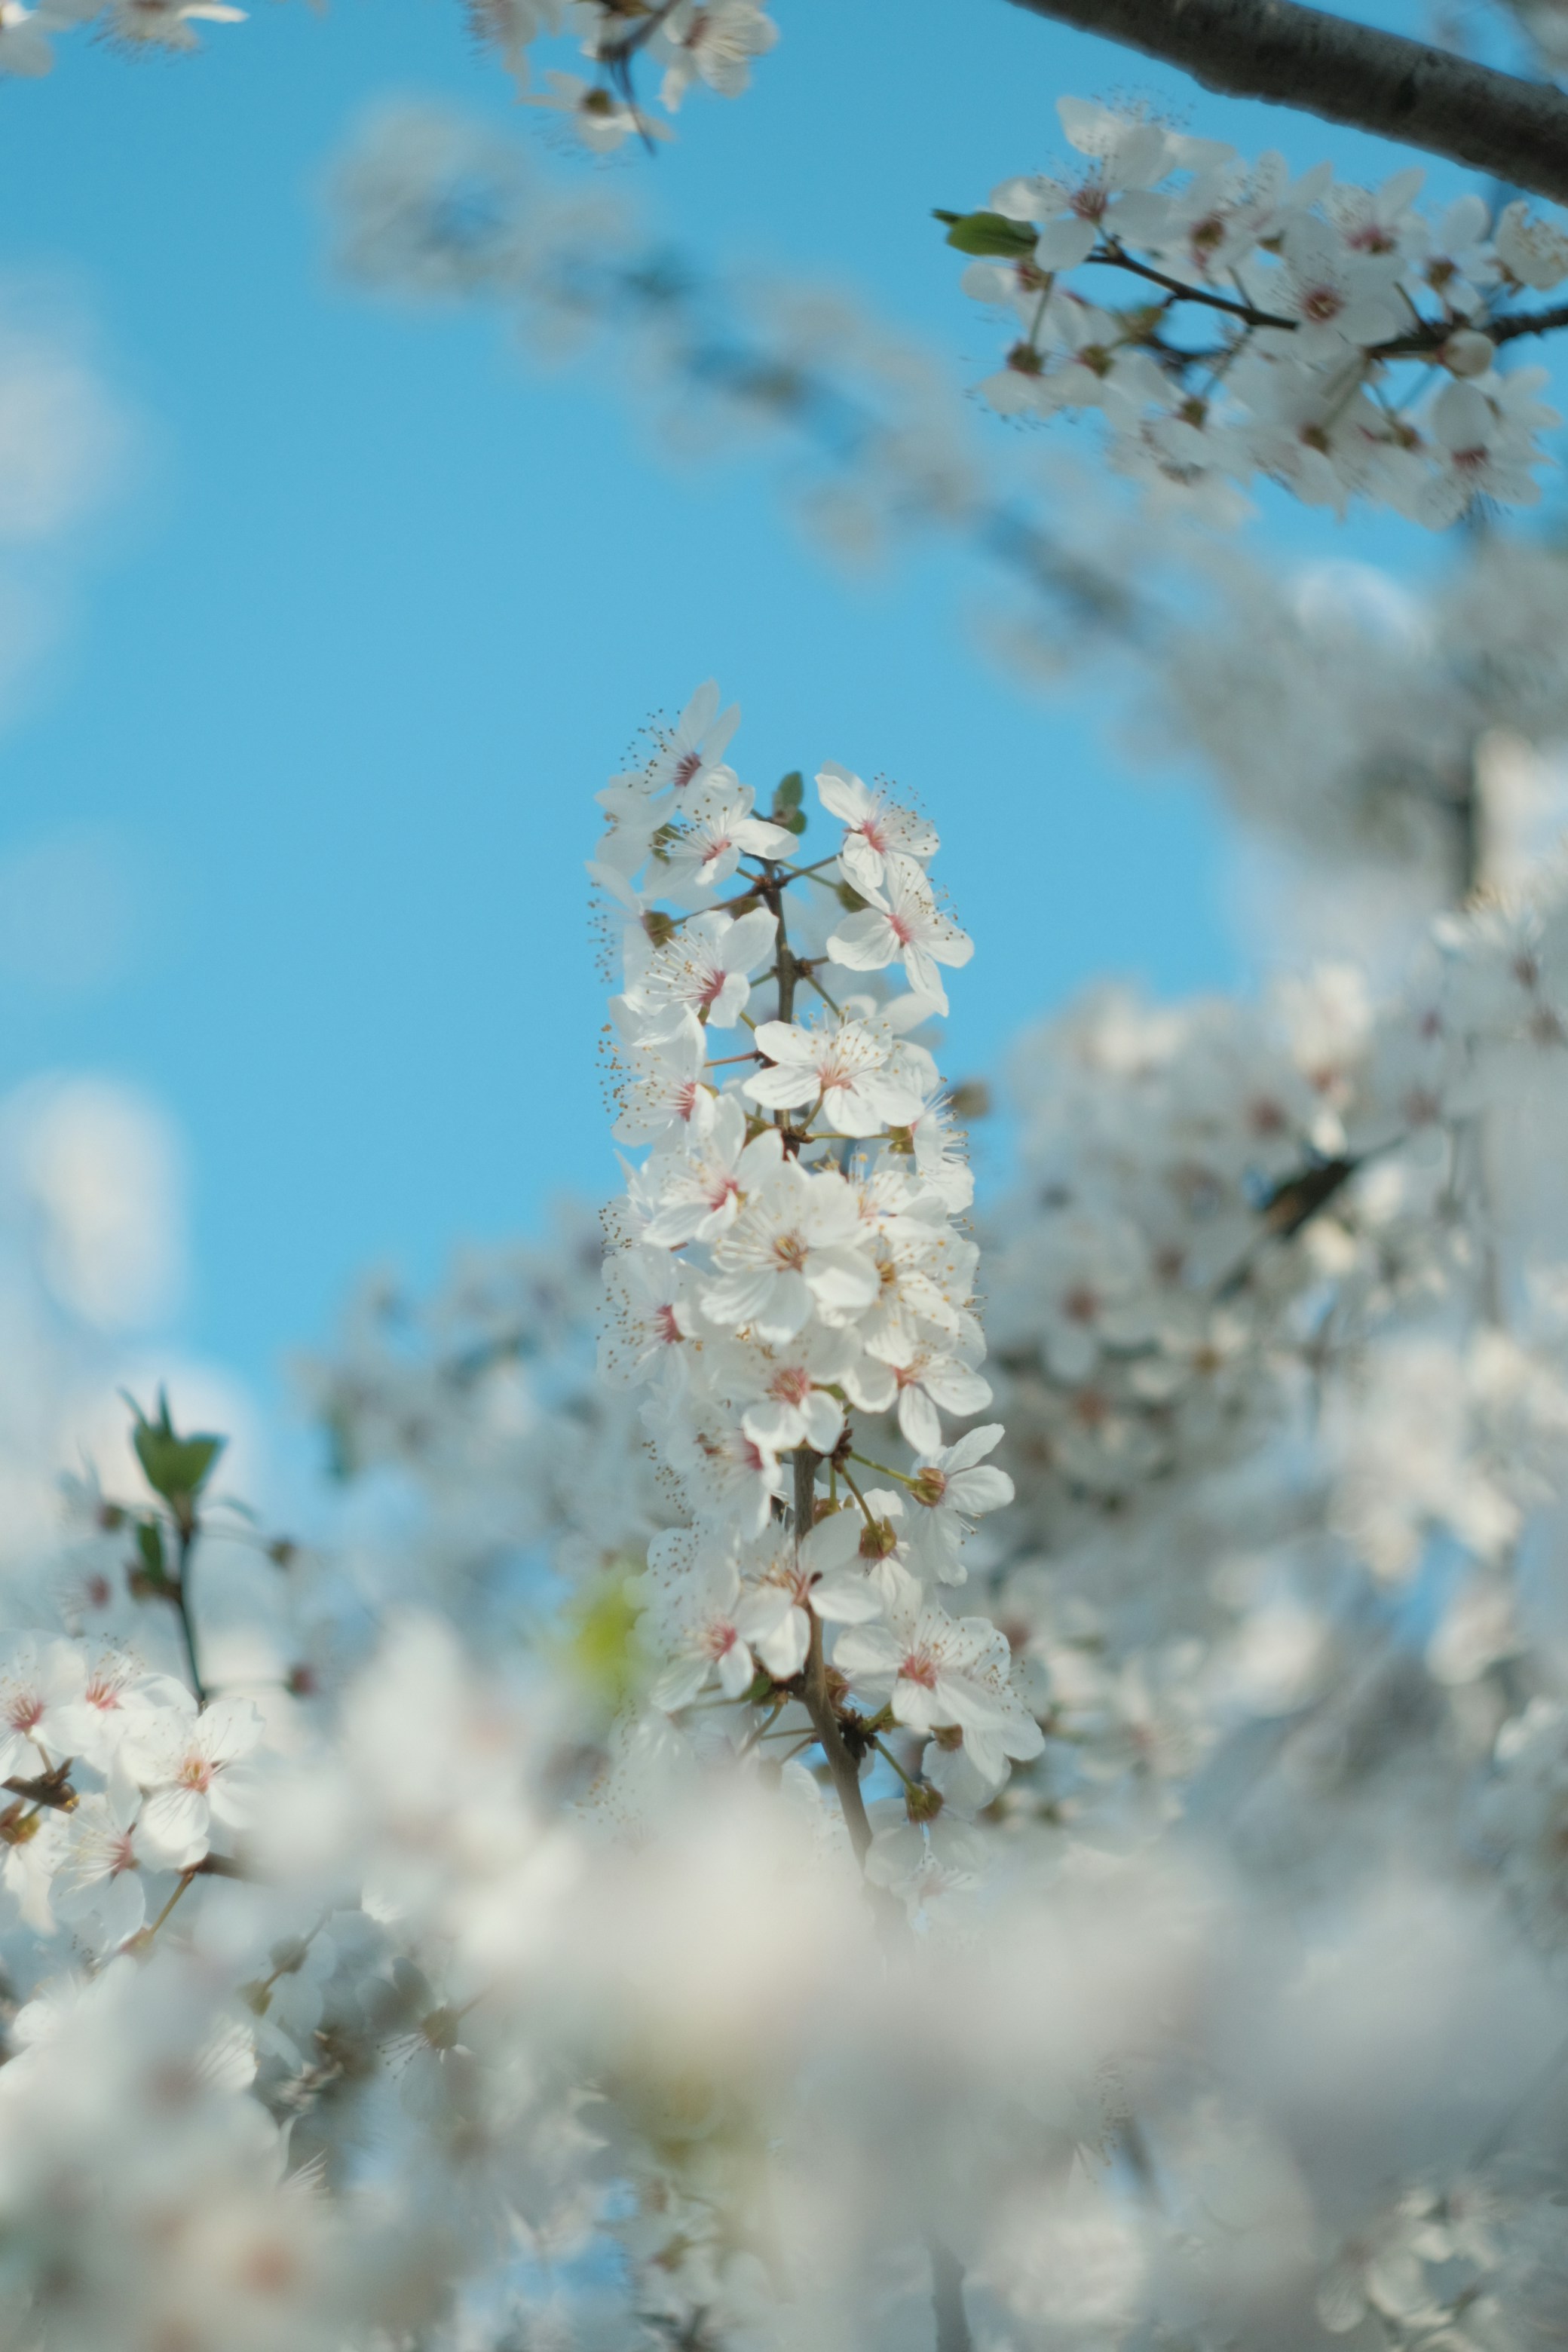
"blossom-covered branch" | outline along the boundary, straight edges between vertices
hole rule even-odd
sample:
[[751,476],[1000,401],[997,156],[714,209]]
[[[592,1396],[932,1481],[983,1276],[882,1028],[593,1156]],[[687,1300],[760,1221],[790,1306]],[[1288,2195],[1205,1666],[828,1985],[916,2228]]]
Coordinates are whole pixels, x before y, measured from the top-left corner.
[[[1514,199],[1494,213],[1478,194],[1458,198],[1434,222],[1416,207],[1422,171],[1402,172],[1375,191],[1336,184],[1326,163],[1293,180],[1278,153],[1247,166],[1229,147],[1172,131],[1152,121],[1064,98],[1058,110],[1079,162],[1065,172],[1005,181],[982,213],[947,215],[949,241],[972,256],[965,291],[1012,310],[1021,331],[982,394],[1003,415],[1041,417],[1076,409],[1101,414],[1112,466],[1155,488],[1180,484],[1221,520],[1237,514],[1240,488],[1260,474],[1342,513],[1354,496],[1382,502],[1434,529],[1453,522],[1480,499],[1521,506],[1539,499],[1540,433],[1559,419],[1539,398],[1544,370],[1501,371],[1500,348],[1561,328],[1568,311],[1513,307],[1521,293],[1552,287],[1568,275],[1568,234]],[[1109,289],[1128,275],[1163,297],[1118,307]]]
[[1288,106],[1443,155],[1559,202],[1568,202],[1568,99],[1549,85],[1502,73],[1458,54],[1288,0],[1015,0],[1015,5],[1174,63],[1211,89]]

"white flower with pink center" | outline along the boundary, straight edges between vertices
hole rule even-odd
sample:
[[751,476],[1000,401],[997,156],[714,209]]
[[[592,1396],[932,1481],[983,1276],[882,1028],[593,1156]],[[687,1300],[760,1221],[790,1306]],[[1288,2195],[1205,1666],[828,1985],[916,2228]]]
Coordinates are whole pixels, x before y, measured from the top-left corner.
[[943,1014],[950,1009],[938,966],[960,967],[968,962],[973,952],[973,940],[940,908],[921,867],[907,858],[889,856],[882,888],[870,906],[846,918],[826,942],[831,961],[856,971],[879,970],[901,961],[910,987]]
[[968,1360],[974,1349],[956,1348],[944,1339],[925,1336],[906,1346],[900,1334],[884,1341],[870,1343],[866,1357],[853,1368],[847,1381],[855,1402],[872,1412],[896,1409],[900,1433],[918,1454],[933,1455],[943,1444],[939,1408],[961,1418],[984,1410],[993,1400],[990,1385]]
[[699,687],[645,771],[645,782],[650,791],[672,790],[678,800],[683,795],[689,797],[707,783],[718,767],[741,719],[738,704],[721,711],[718,681],[710,679]]
[[246,1763],[262,1738],[262,1718],[252,1703],[234,1696],[218,1697],[201,1712],[189,1694],[180,1692],[180,1703],[138,1709],[119,1754],[121,1769],[145,1792],[138,1834],[138,1847],[150,1862],[170,1868],[189,1869],[208,1853],[214,1828],[235,1831],[247,1823],[253,1771]]
[[706,1034],[693,1013],[685,1007],[672,1008],[654,1021],[639,1019],[623,1005],[616,1012],[623,1029],[617,1052],[628,1073],[621,1113],[613,1129],[617,1140],[633,1143],[655,1142],[681,1129],[702,1131],[712,1113],[713,1095],[703,1081],[707,1056]]
[[690,1269],[664,1252],[631,1250],[614,1253],[605,1263],[605,1293],[600,1320],[598,1367],[601,1376],[615,1387],[634,1386],[673,1368],[678,1379],[684,1379],[688,1346],[698,1327]]
[[889,1562],[879,1572],[886,1595],[884,1621],[849,1629],[837,1639],[833,1663],[866,1697],[890,1701],[897,1721],[918,1734],[956,1728],[976,1769],[992,1787],[1005,1780],[1011,1760],[1024,1760],[1040,1752],[1045,1743],[1038,1726],[1011,1685],[1007,1642],[989,1620],[979,1616],[954,1619],[936,1602],[926,1600],[919,1581]]
[[656,1015],[672,1004],[687,1007],[711,1029],[729,1029],[738,1022],[749,1001],[751,975],[773,955],[777,918],[761,907],[736,919],[716,908],[691,918],[658,949],[652,949],[641,926],[627,928],[626,1003],[639,1012]]
[[29,1636],[19,1642],[0,1668],[0,1779],[34,1778],[61,1763],[73,1752],[66,1741],[73,1717],[69,1711],[81,1696],[87,1682],[86,1662],[79,1649],[65,1641],[42,1643]]
[[675,1249],[692,1242],[712,1243],[733,1223],[747,1192],[758,1184],[778,1162],[778,1139],[771,1134],[746,1142],[746,1111],[733,1095],[718,1097],[707,1129],[684,1139],[684,1149],[657,1153],[643,1171],[643,1190],[653,1207],[639,1238],[650,1247]]
[[843,1405],[829,1389],[841,1381],[860,1353],[858,1341],[850,1331],[812,1325],[791,1340],[775,1343],[733,1343],[720,1350],[712,1370],[715,1380],[742,1408],[742,1425],[749,1433],[782,1454],[805,1444],[822,1455],[831,1453],[844,1427]]
[[920,1114],[923,1099],[918,1087],[892,1064],[901,1049],[897,1041],[857,1019],[837,1019],[826,1025],[805,1026],[775,1021],[760,1024],[755,1033],[758,1048],[771,1065],[745,1081],[743,1091],[764,1108],[791,1109],[816,1106],[826,1127],[835,1133],[859,1138],[910,1125]]
[[704,1310],[716,1322],[736,1331],[746,1328],[767,1342],[788,1341],[816,1315],[824,1322],[843,1324],[871,1303],[879,1288],[876,1270],[863,1246],[856,1198],[848,1183],[836,1171],[807,1173],[795,1159],[784,1159],[748,1198],[734,1222],[714,1244],[713,1258],[720,1278],[701,1293]]
[[782,857],[795,845],[794,834],[752,814],[753,796],[750,789],[740,785],[727,799],[685,824],[665,855],[670,893],[688,899],[726,883],[734,875],[743,854],[764,859]]
[[145,1920],[145,1896],[136,1831],[142,1799],[135,1786],[117,1776],[106,1790],[83,1794],[68,1819],[68,1844],[52,1887],[52,1905],[57,1919],[90,1941],[100,1955],[115,1950],[141,1929]]
[[941,845],[937,830],[931,823],[835,762],[827,762],[815,778],[823,806],[847,826],[838,858],[846,879],[864,896],[880,890],[886,876],[888,857],[897,854],[921,862],[931,858]]
[[646,1587],[650,1601],[642,1622],[645,1637],[665,1661],[648,1694],[654,1706],[670,1713],[689,1705],[713,1678],[727,1699],[740,1698],[757,1677],[753,1643],[760,1647],[780,1627],[791,1606],[787,1596],[773,1591],[762,1596],[743,1589],[732,1552],[722,1544],[703,1548],[688,1529],[666,1530],[652,1540]]
[[106,1650],[89,1663],[84,1660],[85,1679],[79,1696],[66,1701],[50,1716],[54,1738],[68,1755],[80,1759],[97,1771],[108,1773],[112,1768],[122,1737],[139,1707],[183,1702],[185,1686],[172,1675],[147,1674],[135,1658],[123,1651]]

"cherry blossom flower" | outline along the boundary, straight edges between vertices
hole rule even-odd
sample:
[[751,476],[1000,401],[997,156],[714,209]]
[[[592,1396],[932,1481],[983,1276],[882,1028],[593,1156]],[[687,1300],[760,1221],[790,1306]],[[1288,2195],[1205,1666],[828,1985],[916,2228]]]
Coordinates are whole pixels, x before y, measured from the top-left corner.
[[709,1521],[727,1521],[744,1538],[755,1537],[768,1522],[773,1503],[784,1495],[786,1481],[775,1450],[749,1433],[738,1413],[716,1399],[696,1403],[671,1396],[655,1399],[647,1418],[675,1470],[687,1486],[694,1512]]
[[750,86],[752,59],[771,51],[778,40],[778,28],[756,0],[679,0],[655,36],[658,52],[668,59],[661,87],[661,102],[671,113],[677,111],[688,89],[699,79],[721,97],[736,99]]
[[741,714],[738,704],[720,710],[720,690],[716,680],[710,679],[697,688],[668,738],[661,744],[645,772],[647,785],[654,791],[672,790],[677,798],[700,794],[719,770],[724,753],[739,724]]
[[874,1832],[865,1864],[867,1878],[898,1895],[915,1909],[932,1893],[973,1887],[984,1877],[988,1859],[984,1836],[949,1799],[932,1818],[911,1820],[906,1800],[881,1801],[867,1810]]
[[881,791],[867,786],[861,779],[835,762],[827,762],[815,779],[824,808],[842,821],[846,828],[838,859],[845,877],[857,890],[868,897],[881,889],[886,876],[888,856],[893,853],[923,863],[935,854],[941,844],[935,827]]
[[135,1832],[142,1798],[134,1784],[116,1779],[105,1791],[82,1794],[69,1820],[68,1846],[52,1885],[51,1898],[55,1915],[64,1925],[90,1933],[100,1954],[115,1950],[141,1929],[146,1917],[145,1891]]
[[633,1249],[611,1254],[605,1269],[605,1297],[600,1331],[598,1365],[603,1377],[617,1385],[637,1385],[655,1376],[667,1361],[678,1361],[700,1328],[690,1269],[667,1254]]
[[755,1680],[758,1665],[752,1644],[762,1645],[779,1629],[789,1612],[788,1599],[778,1591],[743,1592],[734,1558],[727,1549],[697,1547],[685,1530],[672,1530],[655,1538],[649,1551],[649,1605],[643,1621],[648,1641],[666,1661],[650,1691],[651,1704],[672,1713],[689,1704],[714,1675],[725,1697],[739,1698]]
[[524,93],[521,102],[566,116],[582,144],[596,154],[612,152],[630,137],[667,141],[671,135],[668,127],[621,99],[602,84],[587,82],[581,77],[551,68],[544,77],[548,88],[545,95]]
[[874,1136],[889,1127],[907,1126],[919,1117],[923,1103],[920,1089],[890,1066],[898,1051],[895,1043],[862,1021],[842,1017],[826,1024],[803,1025],[774,1021],[760,1024],[755,1033],[757,1048],[772,1064],[746,1080],[742,1091],[767,1108],[796,1108],[819,1104],[821,1116],[833,1132],[852,1137]]
[[894,1407],[901,1434],[919,1454],[933,1454],[942,1446],[942,1425],[937,1407],[963,1417],[984,1409],[992,1401],[991,1386],[973,1367],[980,1350],[973,1343],[961,1349],[929,1336],[894,1355],[888,1354],[891,1340],[868,1340],[867,1356],[845,1376],[854,1401],[871,1412]]
[[72,1756],[79,1757],[97,1771],[110,1772],[128,1726],[144,1708],[184,1704],[184,1687],[172,1676],[147,1674],[129,1654],[109,1650],[91,1661],[84,1660],[86,1674],[79,1696],[67,1700],[52,1718],[53,1738]]
[[837,1173],[809,1174],[795,1160],[781,1160],[746,1199],[737,1217],[712,1246],[719,1279],[701,1293],[704,1309],[715,1322],[735,1328],[749,1327],[762,1340],[786,1341],[801,1330],[814,1312],[826,1322],[844,1322],[877,1297],[878,1273],[858,1245],[859,1223],[853,1192]]
[[115,37],[130,43],[178,50],[191,50],[198,45],[194,25],[202,22],[229,24],[245,22],[247,12],[217,0],[110,0],[109,12]]
[[664,854],[672,892],[689,898],[721,886],[734,875],[742,854],[766,859],[782,857],[793,848],[795,836],[784,828],[752,815],[753,795],[748,787],[740,786],[721,802],[682,825]]
[[233,1831],[246,1827],[249,1819],[254,1771],[247,1763],[261,1739],[261,1716],[247,1700],[221,1696],[198,1713],[195,1700],[183,1692],[179,1706],[171,1703],[146,1710],[128,1730],[120,1752],[120,1767],[145,1792],[137,1835],[139,1850],[150,1860],[175,1869],[189,1869],[207,1853],[214,1829]]
[[865,1624],[880,1616],[884,1599],[879,1586],[868,1577],[858,1557],[861,1522],[856,1511],[841,1510],[818,1522],[796,1546],[793,1532],[767,1543],[760,1557],[747,1561],[747,1585],[759,1600],[784,1595],[787,1609],[769,1629],[758,1651],[771,1673],[781,1681],[790,1679],[805,1667],[810,1645],[812,1618],[829,1627]]
[[953,1585],[966,1579],[961,1550],[975,1519],[1015,1500],[1013,1479],[985,1460],[1005,1434],[1001,1423],[993,1423],[971,1430],[952,1444],[918,1461],[910,1494],[914,1505],[909,1528],[910,1561],[921,1574]]
[[1550,220],[1532,213],[1527,200],[1518,198],[1503,207],[1495,234],[1495,247],[1498,259],[1518,283],[1538,291],[1550,290],[1568,276],[1568,236]]
[[37,1777],[74,1752],[67,1744],[87,1682],[86,1663],[79,1647],[62,1641],[43,1643],[29,1636],[20,1641],[0,1665],[0,1779]]
[[731,1342],[714,1375],[743,1407],[742,1424],[748,1433],[781,1454],[805,1444],[821,1454],[831,1454],[844,1428],[843,1406],[828,1389],[843,1379],[860,1353],[858,1341],[850,1331],[810,1326],[792,1339],[772,1345],[744,1346]]
[[658,1141],[674,1130],[689,1129],[703,1134],[713,1116],[714,1096],[703,1078],[707,1062],[707,1034],[692,1012],[685,1006],[673,1007],[654,1020],[623,1006],[621,1055],[628,1071],[623,1108],[613,1130],[618,1140],[636,1143]]
[[744,1197],[778,1162],[777,1139],[763,1135],[747,1142],[746,1115],[738,1097],[728,1094],[717,1099],[709,1122],[687,1137],[685,1151],[658,1153],[647,1165],[647,1182],[656,1204],[642,1229],[642,1239],[650,1246],[675,1248],[694,1241],[710,1244],[733,1223]]
[[695,916],[658,949],[650,949],[641,928],[627,932],[626,1002],[654,1016],[669,1005],[684,1005],[713,1029],[729,1029],[738,1022],[749,1001],[751,975],[773,954],[777,918],[760,907],[736,919],[716,908]]
[[1223,152],[1210,144],[1171,133],[1158,124],[1066,96],[1058,101],[1058,111],[1069,143],[1092,160],[1090,170],[1074,183],[1041,176],[1010,180],[993,192],[991,207],[1008,217],[1042,224],[1035,257],[1041,270],[1066,270],[1084,261],[1102,237],[1122,236],[1140,243],[1161,235],[1166,221],[1166,200],[1150,194],[1177,165],[1211,160]]
[[865,910],[850,915],[827,940],[827,953],[834,962],[857,971],[877,970],[900,960],[911,987],[944,1013],[950,1009],[937,966],[961,967],[973,957],[973,942],[939,907],[921,867],[891,853],[888,857],[884,890]]
[[1541,461],[1533,436],[1541,426],[1559,423],[1558,414],[1534,398],[1546,378],[1546,370],[1529,368],[1487,383],[1459,381],[1446,384],[1433,404],[1429,417],[1436,469],[1424,480],[1414,499],[1418,519],[1435,524],[1455,520],[1483,495],[1508,505],[1537,504],[1542,491],[1531,468]]
[[1039,1754],[1044,1735],[1011,1687],[1007,1644],[987,1618],[955,1618],[924,1596],[918,1581],[897,1569],[884,1568],[886,1622],[847,1628],[835,1646],[835,1663],[858,1690],[890,1702],[897,1721],[919,1734],[955,1727],[963,1732],[963,1747],[984,1780],[994,1787],[1005,1779],[1010,1763]]

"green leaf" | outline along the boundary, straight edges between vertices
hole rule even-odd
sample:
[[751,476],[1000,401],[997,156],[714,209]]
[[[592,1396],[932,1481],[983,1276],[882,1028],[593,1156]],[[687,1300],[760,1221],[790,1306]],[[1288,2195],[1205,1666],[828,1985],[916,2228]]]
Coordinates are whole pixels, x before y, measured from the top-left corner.
[[200,1493],[227,1440],[221,1436],[199,1433],[181,1438],[172,1425],[166,1392],[160,1391],[158,1421],[150,1421],[130,1398],[137,1420],[132,1433],[133,1447],[151,1489],[172,1504],[193,1501]]
[[957,250],[973,256],[1022,260],[1033,255],[1038,236],[1037,226],[1016,220],[994,212],[982,210],[957,218],[947,231],[946,242]]
[[794,771],[784,776],[775,790],[770,813],[772,821],[798,836],[805,830],[806,817],[803,808],[804,779],[800,771]]

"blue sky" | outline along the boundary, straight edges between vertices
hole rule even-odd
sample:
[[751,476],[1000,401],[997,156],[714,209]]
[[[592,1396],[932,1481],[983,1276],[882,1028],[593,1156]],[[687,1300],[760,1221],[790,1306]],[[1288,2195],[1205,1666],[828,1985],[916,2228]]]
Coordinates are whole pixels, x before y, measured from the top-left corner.
[[[915,786],[944,833],[943,876],[979,951],[955,990],[950,1062],[959,1074],[994,1066],[1016,1025],[1106,970],[1173,992],[1237,982],[1222,825],[1195,790],[1124,766],[1103,709],[1021,691],[975,647],[973,574],[939,551],[868,582],[847,581],[804,544],[754,468],[676,474],[599,375],[536,376],[489,320],[379,309],[331,283],[320,194],[327,163],[365,107],[388,94],[444,96],[489,114],[559,172],[599,170],[701,253],[854,286],[974,376],[992,340],[928,216],[1057,152],[1055,96],[1137,90],[1180,105],[1194,130],[1377,176],[1403,157],[1351,134],[1205,96],[1174,76],[989,0],[782,0],[783,40],[742,102],[689,101],[674,147],[599,167],[562,155],[466,35],[454,0],[339,0],[327,16],[266,3],[245,26],[212,29],[198,58],[131,60],[76,35],[46,84],[1,86],[0,205],[11,299],[70,320],[132,418],[118,497],[73,559],[58,639],[0,739],[0,922],[57,855],[86,841],[124,877],[96,978],[67,987],[0,955],[0,1085],[58,1067],[116,1074],[147,1087],[176,1117],[191,1152],[196,1270],[180,1336],[266,1386],[281,1351],[322,1333],[355,1269],[379,1260],[427,1279],[453,1242],[525,1231],[560,1189],[603,1192],[615,1181],[593,1052],[602,1016],[582,881],[595,791],[641,721],[713,672],[745,709],[738,764],[757,783],[829,756]],[[1340,530],[1275,503],[1258,529],[1285,562],[1331,552],[1418,573],[1441,550],[1394,522]]]

